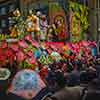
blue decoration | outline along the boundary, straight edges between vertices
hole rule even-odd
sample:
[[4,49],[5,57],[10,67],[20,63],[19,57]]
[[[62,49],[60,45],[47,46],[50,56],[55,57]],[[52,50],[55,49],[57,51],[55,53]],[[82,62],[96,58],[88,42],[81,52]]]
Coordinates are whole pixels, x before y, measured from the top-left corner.
[[37,74],[34,72],[29,72],[23,71],[19,73],[13,82],[14,87],[15,91],[28,90],[37,89],[38,79]]
[[41,55],[42,51],[41,53],[41,50],[36,50],[34,54],[34,57],[37,59],[39,59]]

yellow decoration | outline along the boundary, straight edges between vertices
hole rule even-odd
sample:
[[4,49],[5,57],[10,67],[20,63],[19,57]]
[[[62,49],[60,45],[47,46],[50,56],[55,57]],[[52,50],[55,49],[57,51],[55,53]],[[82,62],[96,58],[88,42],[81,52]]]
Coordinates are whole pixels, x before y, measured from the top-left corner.
[[68,50],[68,47],[67,46],[63,46],[63,50],[66,51]]
[[21,14],[19,10],[17,8],[13,13],[14,15],[18,17],[22,15]]
[[17,37],[18,33],[17,29],[15,27],[10,29],[11,31],[10,37],[14,38]]
[[27,31],[30,32],[36,32],[40,31],[39,25],[39,21],[38,17],[32,14],[31,16],[28,16],[26,21],[27,23]]

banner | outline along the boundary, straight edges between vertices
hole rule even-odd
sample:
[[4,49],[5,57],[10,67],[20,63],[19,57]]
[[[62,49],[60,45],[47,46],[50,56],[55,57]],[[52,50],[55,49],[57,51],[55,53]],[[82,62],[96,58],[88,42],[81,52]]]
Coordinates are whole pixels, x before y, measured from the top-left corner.
[[67,34],[68,30],[67,27],[68,27],[65,13],[63,9],[59,4],[58,2],[50,2],[49,5],[49,22],[50,24],[54,24],[58,26],[56,26],[56,31],[58,39],[58,40],[62,41],[60,40],[66,40],[68,37],[68,32]]

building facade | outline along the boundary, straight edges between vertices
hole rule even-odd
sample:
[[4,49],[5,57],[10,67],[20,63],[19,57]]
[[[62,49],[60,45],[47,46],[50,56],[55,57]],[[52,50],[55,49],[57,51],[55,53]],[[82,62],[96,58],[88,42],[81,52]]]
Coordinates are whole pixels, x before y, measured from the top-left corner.
[[19,3],[18,0],[0,0],[0,33],[7,34],[9,34],[10,18],[10,16],[11,16],[13,11],[17,8],[19,7]]
[[[20,9],[22,14],[26,16],[29,12],[29,10],[33,10],[34,14],[37,11],[41,11],[45,14],[48,14],[49,16],[48,11],[48,5],[53,2],[58,2],[60,4],[66,14],[68,7],[68,1],[72,1],[77,2],[89,7],[89,22],[90,24],[89,29],[87,35],[89,38],[87,39],[94,40],[98,40],[96,41],[100,40],[100,34],[99,36],[100,32],[100,0],[63,0],[63,3],[62,0],[0,0],[0,33],[9,33],[8,31],[9,25],[10,27],[10,22],[9,18],[11,14],[11,12],[12,12],[17,8],[19,8]],[[91,37],[88,36],[92,35],[91,36]]]
[[99,38],[98,34],[99,35],[98,33],[100,25],[100,0],[91,0],[91,2],[89,1],[88,5],[89,3],[88,7],[89,5],[89,22],[90,24],[89,31],[92,37],[90,38],[93,40],[97,40],[98,42]]

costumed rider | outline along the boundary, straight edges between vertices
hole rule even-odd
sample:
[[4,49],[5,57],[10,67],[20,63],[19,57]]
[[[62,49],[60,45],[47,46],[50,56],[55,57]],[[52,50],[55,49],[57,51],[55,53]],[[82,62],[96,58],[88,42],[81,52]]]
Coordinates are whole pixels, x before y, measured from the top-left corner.
[[32,33],[33,40],[34,39],[38,41],[39,39],[39,34],[40,30],[39,23],[39,18],[35,15],[33,14],[31,10],[30,11],[29,13],[31,14],[28,16],[27,17],[27,21],[26,19],[27,25],[27,31],[31,33]]
[[47,15],[42,14],[39,10],[37,13],[37,17],[39,18],[39,22],[40,32],[40,39],[41,41],[45,41],[47,37],[48,22],[46,16]]

